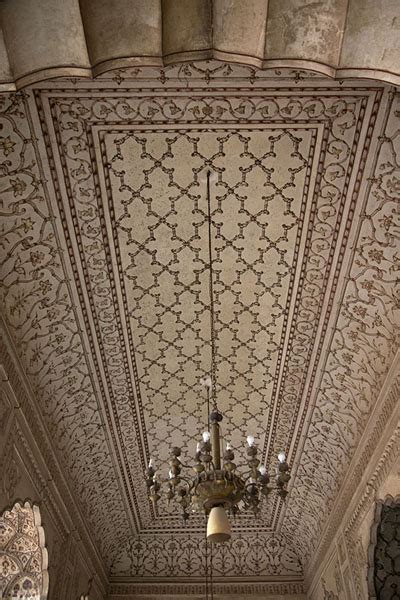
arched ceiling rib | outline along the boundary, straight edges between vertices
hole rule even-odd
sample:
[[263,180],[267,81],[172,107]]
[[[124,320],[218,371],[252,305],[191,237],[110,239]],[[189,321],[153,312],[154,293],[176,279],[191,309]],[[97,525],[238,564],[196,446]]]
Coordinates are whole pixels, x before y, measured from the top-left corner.
[[333,78],[358,77],[382,80],[396,85],[400,84],[400,6],[396,0],[326,0],[319,2],[304,0],[246,0],[125,0],[39,0],[5,0],[1,5],[2,28],[0,32],[0,89],[10,90],[55,77],[72,76],[94,77],[112,69],[135,65],[161,66],[196,60],[219,59],[259,67],[289,67],[313,70]]

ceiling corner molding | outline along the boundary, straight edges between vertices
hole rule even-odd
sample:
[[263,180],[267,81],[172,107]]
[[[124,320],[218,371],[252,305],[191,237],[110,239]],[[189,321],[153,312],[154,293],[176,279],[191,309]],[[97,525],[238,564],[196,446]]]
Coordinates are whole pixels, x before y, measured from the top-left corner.
[[314,3],[299,3],[294,0],[248,0],[245,4],[239,0],[186,0],[178,3],[171,0],[114,0],[110,2],[95,0],[4,0],[1,5],[0,54],[0,91],[16,90],[46,80],[63,77],[96,77],[108,71],[135,66],[161,67],[191,61],[214,59],[247,65],[256,68],[303,68],[331,78],[357,78],[379,80],[394,85],[400,85],[400,6],[390,0],[381,0],[379,6],[371,0],[334,0],[316,10]]

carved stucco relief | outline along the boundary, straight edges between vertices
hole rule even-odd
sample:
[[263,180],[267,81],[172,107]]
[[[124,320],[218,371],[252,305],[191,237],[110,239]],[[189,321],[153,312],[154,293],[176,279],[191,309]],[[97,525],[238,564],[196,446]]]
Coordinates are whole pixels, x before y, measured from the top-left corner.
[[[369,188],[366,196],[352,262],[345,276],[346,285],[343,293],[341,309],[334,327],[330,349],[320,384],[315,408],[303,454],[301,469],[306,476],[306,465],[312,464],[305,458],[319,454],[320,469],[329,477],[324,482],[324,490],[334,484],[329,474],[333,451],[337,461],[344,465],[348,462],[370,413],[374,400],[377,396],[388,368],[398,347],[399,321],[398,251],[399,237],[397,230],[399,191],[399,132],[398,125],[400,103],[398,94],[393,96],[387,111],[387,122],[381,134],[374,164],[374,173],[369,180]],[[288,524],[296,523],[289,516],[296,506],[296,497],[306,490],[297,487],[293,492],[286,516]],[[323,523],[321,507],[327,515],[330,505],[328,501],[314,508]],[[325,453],[328,443],[331,447],[331,452]],[[313,485],[312,475],[306,479]],[[303,548],[307,556],[311,548]],[[307,521],[300,520],[300,528]]]
[[48,556],[45,544],[45,535],[41,523],[39,508],[28,503],[23,504],[17,503],[10,509],[0,514],[0,595],[5,600],[10,600],[14,598],[26,598],[30,600],[46,600],[48,589]]
[[[207,310],[202,242],[192,237],[204,228],[200,174],[207,166],[216,172],[215,242],[219,260],[219,382],[222,405],[227,414],[227,430],[235,439],[235,430],[245,424],[233,401],[241,398],[247,419],[260,436],[265,457],[272,457],[294,437],[291,455],[297,456],[295,485],[285,511],[279,503],[264,512],[261,528],[266,535],[282,521],[284,536],[276,535],[279,546],[288,536],[305,561],[317,540],[330,503],[321,501],[320,485],[334,495],[394,352],[398,304],[395,291],[396,255],[395,209],[398,190],[396,115],[398,99],[391,104],[388,125],[380,141],[369,191],[361,200],[357,195],[381,97],[379,88],[317,91],[295,87],[288,92],[219,94],[165,94],[163,90],[137,98],[133,89],[102,92],[75,88],[75,82],[67,82],[65,90],[42,90],[3,98],[1,144],[3,155],[2,225],[2,302],[14,340],[44,417],[104,558],[129,570],[125,557],[133,543],[148,543],[149,562],[141,571],[150,574],[155,539],[150,532],[181,527],[177,515],[153,517],[140,476],[150,451],[182,432],[182,417],[190,426],[181,443],[192,445],[199,432],[199,419],[190,415],[202,403],[194,389],[197,373],[207,369],[209,350],[203,328]],[[351,229],[355,248],[346,252],[347,279],[337,280]],[[198,262],[199,294],[187,278],[190,260]],[[313,383],[323,343],[327,353],[322,380]],[[175,213],[186,208],[191,201],[196,213],[179,226]],[[327,346],[324,330],[332,313],[337,318],[332,338]],[[270,323],[263,323],[257,305],[276,310]],[[356,203],[365,201],[358,230],[352,219]],[[198,327],[191,326],[190,305],[198,297]],[[234,380],[227,375],[233,359],[242,353]],[[287,209],[283,220],[271,198],[276,195]],[[44,134],[47,155],[36,144],[34,131]],[[251,289],[259,277],[259,294],[250,299],[242,290]],[[243,518],[244,540],[254,532],[252,522]],[[183,377],[175,369],[183,359],[191,367]],[[248,242],[257,234],[261,240],[256,253]],[[235,228],[229,220],[228,206],[236,208]],[[266,261],[276,276],[272,283],[263,265]],[[284,155],[292,155],[283,172],[279,170]],[[174,309],[171,300],[176,293],[183,307]],[[160,200],[165,189],[169,191],[167,208]],[[258,408],[246,405],[248,390]],[[302,453],[301,430],[309,434]],[[169,402],[169,418],[160,409]],[[234,571],[235,557],[225,569]],[[185,246],[180,256],[175,242]],[[228,305],[233,319],[223,314]],[[267,223],[269,212],[276,230]],[[138,531],[149,533],[135,540]],[[194,521],[195,532],[203,525]]]
[[[92,587],[93,598],[104,599],[104,588],[101,581],[101,571],[94,568],[89,556],[78,541],[76,535],[72,531],[79,526],[78,520],[73,520],[75,516],[72,504],[67,502],[68,509],[62,503],[59,492],[62,488],[55,485],[56,473],[49,457],[45,463],[38,447],[44,448],[37,421],[31,421],[32,415],[30,408],[24,401],[22,385],[18,375],[6,357],[4,346],[4,331],[0,329],[0,406],[7,409],[8,418],[3,420],[3,426],[0,432],[0,507],[7,515],[13,506],[18,513],[17,507],[22,507],[24,515],[25,508],[33,506],[34,520],[38,522],[37,513],[39,509],[46,542],[45,547],[49,559],[48,574],[50,597],[56,600],[76,600],[74,596],[67,596],[64,582],[67,581],[66,572],[69,561],[65,554],[67,548],[71,557],[79,556],[79,561],[73,560],[72,579],[79,581],[80,589],[86,589],[85,583],[89,580],[85,573],[96,573],[95,583]],[[35,596],[35,585],[27,579],[24,591],[28,599]],[[37,582],[37,574],[25,572]],[[54,478],[50,477],[47,467],[51,467]],[[22,573],[17,585],[22,584]],[[19,521],[23,522],[24,518],[17,515]],[[40,528],[41,541],[44,534]],[[25,564],[27,556],[21,560]],[[68,500],[67,496],[63,494],[63,499]],[[1,572],[5,576],[5,569]]]

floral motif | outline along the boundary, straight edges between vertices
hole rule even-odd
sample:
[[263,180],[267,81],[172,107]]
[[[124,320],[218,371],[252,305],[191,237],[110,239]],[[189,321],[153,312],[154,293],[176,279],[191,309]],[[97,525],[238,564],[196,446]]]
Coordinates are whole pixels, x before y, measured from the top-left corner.
[[11,600],[15,598],[22,600],[44,600],[47,596],[47,555],[41,542],[33,508],[26,504],[22,506],[18,503],[9,511],[5,511],[0,518],[0,589],[1,597],[5,600]]
[[[136,572],[151,574],[156,568],[155,534],[165,531],[166,518],[153,514],[140,478],[151,447],[186,431],[194,444],[204,404],[193,391],[193,382],[209,362],[207,323],[208,300],[204,284],[205,256],[200,242],[204,217],[200,195],[202,169],[211,167],[216,173],[214,227],[217,254],[218,384],[221,401],[228,407],[227,431],[234,437],[245,421],[259,431],[265,460],[292,441],[294,485],[285,508],[277,504],[263,514],[258,534],[268,540],[271,528],[281,528],[275,539],[298,548],[304,564],[313,550],[353,449],[358,441],[395,350],[400,297],[395,288],[398,259],[396,130],[391,112],[383,136],[375,149],[377,166],[367,192],[357,197],[359,186],[366,185],[363,170],[382,90],[375,87],[314,89],[297,82],[291,89],[270,90],[255,78],[251,89],[212,89],[213,73],[206,91],[190,89],[191,68],[181,72],[189,87],[178,93],[163,87],[169,74],[159,72],[151,84],[159,89],[146,92],[143,74],[119,73],[118,85],[105,83],[104,90],[78,88],[77,83],[63,82],[63,87],[8,96],[1,110],[6,134],[16,145],[2,165],[0,242],[4,259],[1,265],[1,306],[42,413],[103,557],[117,572],[123,569],[121,555],[140,562]],[[245,556],[246,539],[255,533],[246,518],[237,527],[246,533],[235,548],[242,568],[260,574],[259,563],[279,571],[272,545],[267,554],[256,544]],[[41,161],[30,122],[38,135],[46,134],[48,157]],[[54,180],[49,198],[41,171]],[[170,515],[168,525],[182,532],[176,515]],[[171,549],[180,552],[179,536],[170,539]],[[300,574],[295,554],[287,568]],[[233,573],[236,558],[232,555],[224,568]],[[173,557],[162,555],[166,573]],[[164,140],[161,154],[152,134]],[[228,220],[232,214],[237,225],[233,235]],[[185,318],[195,303],[196,313],[188,322]],[[355,253],[346,246],[351,233]],[[230,156],[239,157],[234,173]],[[185,545],[188,560],[195,551]],[[286,160],[291,170],[279,170]]]
[[8,136],[5,138],[0,136],[0,148],[6,157],[13,152],[14,152],[14,148],[16,144],[11,138],[12,137]]

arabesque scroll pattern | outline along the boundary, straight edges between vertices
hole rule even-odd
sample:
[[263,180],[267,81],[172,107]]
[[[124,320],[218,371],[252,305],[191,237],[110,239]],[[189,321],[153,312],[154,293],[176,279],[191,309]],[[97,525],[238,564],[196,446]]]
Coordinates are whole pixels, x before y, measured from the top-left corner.
[[[217,260],[218,387],[232,437],[246,417],[260,436],[265,457],[273,456],[296,436],[292,454],[301,453],[301,436],[311,424],[305,450],[285,512],[279,504],[263,515],[259,530],[267,534],[283,516],[284,537],[307,558],[326,517],[326,489],[334,498],[349,455],[358,440],[393,352],[398,306],[396,292],[395,205],[398,200],[398,142],[395,99],[385,135],[380,140],[376,168],[354,248],[354,261],[346,281],[335,278],[346,252],[346,265],[352,261],[346,246],[356,201],[354,164],[362,172],[383,91],[377,87],[316,89],[296,81],[287,89],[246,90],[203,90],[165,91],[160,71],[151,84],[158,89],[137,93],[143,82],[104,80],[104,89],[79,87],[76,81],[64,82],[65,87],[2,98],[0,150],[3,188],[0,201],[2,306],[24,368],[103,557],[118,572],[129,573],[139,543],[143,560],[136,573],[153,575],[157,556],[154,529],[159,534],[168,527],[182,532],[176,516],[154,518],[140,477],[150,449],[176,438],[185,422],[184,446],[198,435],[202,414],[192,386],[205,371],[209,356],[206,329],[208,305],[202,242],[204,218],[200,190],[205,169],[216,171],[215,243]],[[235,552],[241,556],[240,568],[256,575],[276,567],[275,554],[245,545],[254,533],[245,519]],[[338,318],[318,397],[305,386],[318,362],[322,335],[331,315]],[[238,564],[233,553],[220,569],[233,576]],[[194,551],[191,572],[201,572],[201,556]],[[189,315],[195,300],[199,301],[198,323]],[[188,380],[171,367],[188,364]],[[284,568],[299,575],[295,555]],[[47,154],[38,149],[36,135],[43,133]],[[263,314],[274,311],[272,322],[262,322]],[[176,217],[191,206],[184,224]],[[167,575],[169,558],[161,555]],[[283,156],[290,169],[280,170]],[[233,367],[235,378],[225,375]],[[163,402],[172,416],[164,415]]]
[[[139,577],[156,575],[161,577],[178,576],[205,577],[206,551],[205,536],[181,536],[140,536],[130,541],[127,547],[123,548],[112,567],[112,575],[127,575]],[[213,547],[208,546],[208,561],[212,551],[213,577],[243,576],[260,577],[266,574],[270,576],[286,575],[302,578],[302,565],[299,557],[294,550],[289,547],[284,537],[273,534],[263,539],[256,535],[236,535],[231,544],[220,544]]]
[[[2,175],[0,185],[0,248],[2,252],[0,263],[2,312],[6,317],[36,397],[41,399],[40,409],[46,420],[63,462],[71,444],[83,462],[70,455],[69,473],[77,489],[84,490],[89,494],[94,485],[103,487],[103,497],[110,500],[89,508],[83,501],[88,522],[104,521],[105,529],[115,530],[115,525],[107,521],[107,505],[117,512],[120,505],[119,491],[114,478],[112,462],[106,451],[106,440],[89,370],[86,361],[87,354],[81,340],[79,323],[76,318],[73,299],[63,265],[63,253],[60,249],[52,207],[48,200],[44,177],[40,170],[33,132],[30,128],[30,117],[25,94],[14,94],[0,97],[1,108],[0,171]],[[52,400],[57,396],[57,409],[50,419]],[[101,547],[106,538],[99,536],[98,542]],[[88,466],[89,462],[95,470],[96,476]],[[82,469],[79,477],[76,469]]]
[[[267,424],[261,421],[256,427],[273,432],[272,454],[286,446],[295,425],[299,382],[304,382],[307,359],[313,344],[345,200],[346,188],[368,100],[364,91],[344,98],[336,95],[294,97],[290,94],[260,98],[243,95],[236,97],[158,95],[138,98],[119,94],[94,98],[43,95],[43,126],[54,127],[58,144],[52,151],[60,155],[70,205],[60,196],[59,201],[71,239],[78,238],[79,258],[77,262],[85,265],[86,293],[91,302],[91,314],[98,337],[96,343],[102,351],[104,372],[108,373],[128,467],[133,473],[138,470],[136,445],[141,436],[144,416],[147,426],[158,432],[154,444],[165,446],[169,436],[182,434],[181,418],[192,428],[187,431],[188,438],[198,435],[199,420],[192,416],[196,402],[193,384],[207,366],[205,360],[191,359],[195,346],[191,320],[186,316],[175,332],[178,307],[172,308],[175,296],[187,311],[190,294],[197,300],[196,282],[185,281],[187,266],[193,258],[199,261],[199,271],[205,269],[195,228],[189,232],[177,225],[175,204],[180,203],[180,212],[199,195],[199,178],[207,166],[219,174],[215,191],[219,204],[217,213],[216,242],[221,265],[217,292],[230,302],[232,283],[229,279],[236,269],[236,279],[244,276],[248,290],[260,268],[258,255],[238,243],[247,226],[240,213],[259,192],[246,190],[254,170],[258,169],[263,184],[264,204],[250,212],[255,234],[267,248],[278,250],[281,261],[285,253],[285,238],[293,225],[285,225],[278,243],[262,223],[269,211],[278,212],[277,203],[268,206],[268,194],[278,194],[290,206],[292,187],[297,195],[304,186],[309,220],[296,303],[304,308],[294,317],[290,338],[296,353],[278,357],[285,372],[280,391],[275,390],[279,428],[272,423],[273,406],[269,407]],[[319,151],[318,195],[312,196],[307,187],[308,172],[296,185],[288,179],[273,188],[276,152],[263,150],[252,157],[241,138],[240,127],[243,123],[253,131],[271,124],[277,128],[288,121],[293,125],[293,136],[300,136],[303,122],[322,129]],[[172,120],[187,128],[217,125],[231,133],[219,136],[220,142],[208,147],[194,130],[191,141],[181,134],[163,133],[162,125]],[[238,392],[245,410],[250,401],[244,390],[252,386],[251,377],[244,377],[242,387],[223,379],[216,381],[227,391],[225,411],[234,424],[241,417],[234,408]],[[250,301],[234,289],[236,297],[233,309],[237,323],[220,321],[229,336],[233,327],[245,333]],[[276,317],[281,327],[293,301],[281,295],[282,281],[278,280],[276,289],[266,289],[266,297],[274,298]],[[239,208],[240,229],[225,236],[224,208],[228,204]],[[145,490],[135,485],[135,499],[144,523],[149,523]],[[224,156],[230,143],[233,154],[246,157],[231,173]],[[160,194],[162,179],[176,193],[163,205]],[[282,334],[276,331],[269,341],[274,354],[281,352]],[[135,432],[129,424],[136,407],[131,402],[138,393],[139,411]],[[175,424],[161,406],[159,396],[179,415]],[[244,349],[244,362],[250,347],[244,333],[236,333]],[[304,204],[297,214],[301,231],[307,208]],[[176,368],[184,360],[189,372],[176,375]],[[177,251],[175,234],[183,240],[184,252]],[[186,173],[181,152],[192,157]],[[262,350],[263,369],[267,369],[270,358]],[[123,303],[117,301],[114,290],[121,286]],[[202,296],[198,312],[203,313],[208,299]],[[139,361],[144,357],[153,372],[144,370]],[[229,353],[222,358],[232,368],[233,360]],[[129,353],[125,347],[124,330],[128,334]],[[126,134],[114,129],[116,123],[122,125]],[[264,415],[262,408],[267,399],[261,398],[259,412]],[[202,224],[201,210],[197,209],[199,216],[197,230]],[[140,387],[131,388],[131,375]],[[154,272],[151,263],[143,270],[147,260],[158,266]],[[296,269],[291,265],[292,283]],[[117,223],[109,230],[106,223]],[[143,160],[144,173],[138,167]],[[139,299],[143,312],[137,310]],[[190,360],[196,369],[189,370]],[[143,264],[136,264],[139,255]],[[193,220],[189,213],[186,222]]]
[[[346,467],[362,432],[389,367],[399,345],[400,328],[399,255],[400,145],[399,117],[400,113],[400,94],[392,94],[375,158],[373,174],[370,178],[353,257],[348,269],[340,312],[334,329],[330,348],[318,393],[312,419],[297,476],[297,484],[292,492],[283,530],[288,532],[298,530],[319,532],[329,510],[331,501],[318,502],[318,497],[326,497],[324,490],[329,489],[338,491],[341,479],[332,469],[332,463]],[[308,557],[313,545],[301,543],[302,552]],[[313,476],[317,465],[319,475],[317,479]]]

